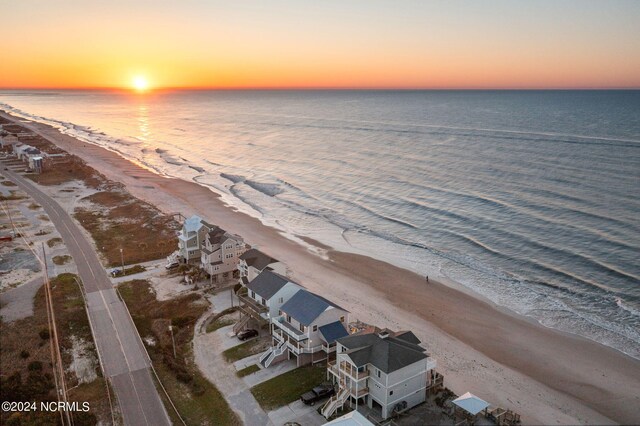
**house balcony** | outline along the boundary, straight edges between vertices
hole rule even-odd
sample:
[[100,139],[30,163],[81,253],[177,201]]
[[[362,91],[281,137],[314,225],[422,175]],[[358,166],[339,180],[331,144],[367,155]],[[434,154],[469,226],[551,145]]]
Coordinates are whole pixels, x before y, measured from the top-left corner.
[[276,328],[282,331],[292,338],[298,342],[306,340],[307,338],[306,334],[286,321],[284,316],[277,316],[272,319],[272,322]]
[[293,353],[297,355],[305,353],[310,353],[323,352],[324,350],[323,345],[311,346],[309,342],[307,344],[299,342],[283,331],[282,329],[274,328],[272,335],[278,342],[284,342],[289,350]]
[[363,397],[369,394],[369,390],[368,387],[357,389],[353,387],[349,389],[349,391],[350,395],[358,399]]
[[368,370],[358,371],[356,367],[349,363],[345,361],[338,363],[334,361],[329,363],[329,367],[328,368],[329,372],[339,378],[344,375],[349,377],[355,381],[360,381],[368,378],[370,374]]
[[268,307],[261,304],[252,298],[246,295],[238,295],[238,299],[239,299],[241,303],[240,308],[246,313],[257,319],[263,320],[267,320]]

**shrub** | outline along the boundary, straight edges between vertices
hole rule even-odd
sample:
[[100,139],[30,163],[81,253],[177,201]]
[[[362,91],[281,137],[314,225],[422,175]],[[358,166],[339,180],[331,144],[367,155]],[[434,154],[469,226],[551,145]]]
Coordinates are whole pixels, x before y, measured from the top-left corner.
[[50,333],[49,329],[42,329],[41,331],[40,329],[39,335],[41,339],[46,340],[50,338]]
[[42,367],[42,362],[38,361],[33,361],[28,364],[28,370],[31,371],[42,371],[43,365]]
[[30,355],[30,353],[26,350],[22,350],[20,353],[20,357],[23,359],[25,359],[29,357]]

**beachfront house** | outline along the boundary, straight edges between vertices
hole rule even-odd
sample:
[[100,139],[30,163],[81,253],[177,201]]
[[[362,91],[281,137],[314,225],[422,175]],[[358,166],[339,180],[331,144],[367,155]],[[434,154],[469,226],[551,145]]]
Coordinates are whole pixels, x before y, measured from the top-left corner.
[[224,282],[230,279],[239,279],[238,266],[239,258],[246,250],[246,245],[241,237],[237,235],[231,234],[216,226],[209,228],[208,232],[205,234],[203,243],[201,247],[201,268],[209,275],[211,283],[217,283]]
[[338,392],[322,408],[321,412],[327,419],[339,408],[348,402],[357,409],[358,404],[366,404],[369,408],[379,412],[382,419],[388,419],[393,413],[411,408],[425,401],[427,388],[435,375],[436,362],[420,344],[420,340],[411,332],[394,332],[386,329],[373,333],[352,335],[338,339],[336,360],[328,364],[328,375],[338,387]]
[[199,217],[195,215],[185,220],[183,224],[182,229],[178,236],[178,255],[182,263],[196,263],[201,261],[201,248],[203,245],[206,234],[213,228],[213,225],[208,224]]
[[286,275],[286,269],[282,263],[275,259],[256,249],[252,248],[243,253],[240,257],[238,266],[241,282],[245,286],[252,281],[261,273],[266,270],[270,270],[278,273],[282,275]]
[[280,308],[277,316],[271,316],[271,332],[273,346],[262,355],[259,361],[265,368],[271,364],[288,359],[294,359],[298,367],[328,359],[336,348],[335,342],[338,338],[347,336],[348,311],[328,300],[304,289],[300,289],[287,301]]
[[302,287],[284,276],[268,269],[266,269],[246,285],[247,290],[245,294],[239,294],[240,303],[240,307],[244,315],[236,324],[233,329],[236,333],[245,328],[252,318],[260,326],[270,324],[270,318],[278,316],[282,305],[288,301],[295,293],[302,289]]
[[5,151],[9,150],[13,151],[13,147],[19,144],[20,144],[18,138],[13,135],[9,134],[5,135],[0,137],[0,147]]

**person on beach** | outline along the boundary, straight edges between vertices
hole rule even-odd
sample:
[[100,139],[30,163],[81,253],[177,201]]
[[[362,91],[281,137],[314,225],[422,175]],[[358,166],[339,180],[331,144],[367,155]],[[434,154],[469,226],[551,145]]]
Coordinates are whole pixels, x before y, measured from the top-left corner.
[[427,274],[426,277],[426,282],[429,283],[429,278]]

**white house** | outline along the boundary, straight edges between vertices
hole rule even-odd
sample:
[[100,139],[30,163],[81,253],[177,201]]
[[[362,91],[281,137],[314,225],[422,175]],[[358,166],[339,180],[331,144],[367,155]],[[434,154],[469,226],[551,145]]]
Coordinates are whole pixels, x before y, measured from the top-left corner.
[[246,327],[252,318],[256,320],[259,326],[270,324],[270,318],[278,316],[281,306],[291,298],[302,287],[283,276],[268,269],[266,269],[250,282],[246,285],[247,291],[246,295],[239,294],[240,307],[244,315],[234,326],[233,331],[237,333]]
[[388,330],[383,330],[377,333],[358,334],[340,338],[337,342],[336,362],[329,363],[328,374],[339,387],[338,392],[322,407],[322,413],[327,419],[340,407],[349,401],[357,408],[358,404],[365,404],[370,408],[379,409],[383,419],[390,417],[394,411],[400,411],[416,406],[426,400],[426,391],[435,372],[436,363],[425,351],[417,337],[411,332],[392,332]]
[[274,346],[264,353],[260,360],[261,364],[267,368],[271,363],[287,359],[295,359],[298,366],[300,366],[325,360],[335,351],[335,340],[348,334],[347,328],[349,312],[329,300],[301,288],[287,301],[281,307],[277,316],[271,318],[271,330]]
[[194,215],[185,221],[178,237],[178,250],[180,259],[184,263],[190,263],[199,262],[201,259],[201,248],[203,245],[205,236],[213,226],[205,222],[198,216]]
[[203,243],[201,246],[201,257],[200,261],[201,267],[210,276],[211,282],[222,282],[231,278],[238,278],[238,264],[240,257],[246,250],[246,245],[241,237],[227,232],[216,226],[212,226],[205,235]]
[[261,273],[247,285],[248,292],[247,297],[250,298],[254,305],[262,306],[267,309],[262,313],[262,317],[267,320],[272,317],[277,317],[283,304],[290,300],[302,287],[296,283],[279,274],[267,269]]
[[284,264],[260,251],[256,249],[249,249],[241,255],[238,265],[238,269],[240,274],[241,283],[246,286],[250,282],[256,278],[259,274],[265,270],[270,270],[278,273],[282,275],[286,275],[286,269]]

